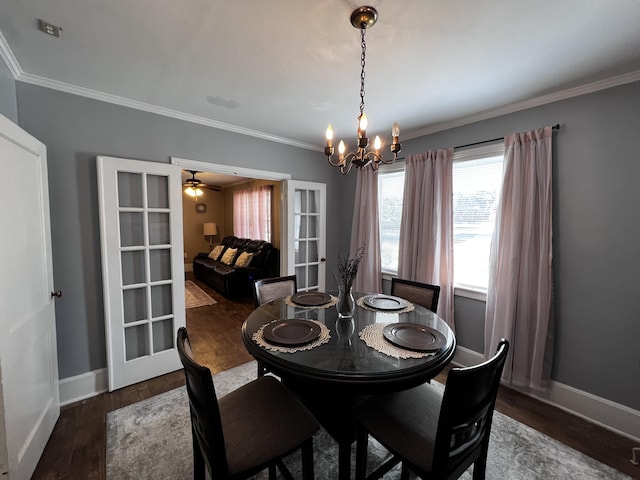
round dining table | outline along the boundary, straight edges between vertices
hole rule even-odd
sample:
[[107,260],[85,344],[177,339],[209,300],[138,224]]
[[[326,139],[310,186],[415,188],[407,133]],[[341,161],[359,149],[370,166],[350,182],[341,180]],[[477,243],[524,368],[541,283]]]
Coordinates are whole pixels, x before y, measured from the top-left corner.
[[[351,445],[355,439],[356,420],[358,405],[370,396],[408,389],[429,381],[444,369],[454,356],[456,345],[455,335],[446,322],[428,309],[416,304],[404,303],[402,308],[390,308],[383,302],[378,305],[370,299],[386,297],[356,294],[356,307],[351,318],[339,318],[334,300],[327,305],[298,305],[289,297],[274,300],[254,309],[242,326],[242,337],[247,350],[258,362],[260,366],[280,377],[284,384],[299,395],[321,424],[339,444],[339,480],[350,479],[351,461]],[[309,349],[287,348],[288,342],[272,348],[264,337],[265,331],[276,332],[274,326],[303,323],[311,321],[322,327],[324,335],[323,341]],[[387,351],[385,342],[394,339],[386,334],[395,330],[393,326],[414,330],[434,332],[438,338],[437,350],[426,352],[420,349],[418,358],[402,358],[406,355],[392,356]],[[376,327],[385,328],[385,333],[373,347],[364,342],[361,334]],[[410,348],[407,352],[409,357],[416,349]]]

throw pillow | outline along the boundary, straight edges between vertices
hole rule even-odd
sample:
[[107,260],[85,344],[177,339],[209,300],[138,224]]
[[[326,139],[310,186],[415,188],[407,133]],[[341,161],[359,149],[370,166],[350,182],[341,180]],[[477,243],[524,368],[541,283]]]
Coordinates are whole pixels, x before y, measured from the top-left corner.
[[253,253],[246,252],[242,252],[238,257],[235,262],[235,266],[242,267],[248,267],[253,257]]
[[232,248],[228,248],[223,255],[220,261],[225,264],[229,265],[233,264],[234,259],[237,252],[237,249]]
[[211,251],[208,256],[212,259],[217,261],[224,250],[224,245],[216,245]]

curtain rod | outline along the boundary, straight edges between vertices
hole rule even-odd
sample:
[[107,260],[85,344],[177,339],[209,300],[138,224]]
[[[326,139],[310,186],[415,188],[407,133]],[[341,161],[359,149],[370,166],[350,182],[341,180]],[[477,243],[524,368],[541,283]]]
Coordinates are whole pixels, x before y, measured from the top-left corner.
[[[459,149],[474,146],[481,145],[487,143],[495,142],[497,141],[504,140],[504,137],[500,137],[493,139],[487,140],[471,143],[454,147],[454,149]],[[559,130],[560,126],[561,125],[557,124],[553,126],[552,125],[552,130]]]

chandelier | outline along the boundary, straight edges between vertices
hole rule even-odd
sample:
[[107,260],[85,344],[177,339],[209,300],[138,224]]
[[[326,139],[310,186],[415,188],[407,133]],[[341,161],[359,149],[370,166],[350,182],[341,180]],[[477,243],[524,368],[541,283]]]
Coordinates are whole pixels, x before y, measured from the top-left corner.
[[376,23],[378,15],[377,10],[370,6],[363,6],[353,11],[350,18],[352,26],[361,30],[361,61],[360,90],[360,113],[358,117],[358,126],[357,133],[358,143],[356,151],[345,154],[346,146],[341,139],[338,146],[338,159],[334,161],[333,129],[330,124],[326,131],[326,144],[324,152],[331,166],[340,168],[340,172],[344,175],[348,173],[354,165],[358,168],[363,168],[370,164],[374,170],[378,170],[380,164],[392,164],[397,158],[397,154],[402,150],[399,141],[399,125],[394,122],[392,130],[392,142],[390,149],[393,154],[393,158],[386,161],[380,153],[382,142],[377,134],[373,143],[373,150],[368,150],[369,142],[366,131],[367,127],[367,118],[364,112],[365,100],[365,70],[366,50],[365,33],[367,28],[371,27]]

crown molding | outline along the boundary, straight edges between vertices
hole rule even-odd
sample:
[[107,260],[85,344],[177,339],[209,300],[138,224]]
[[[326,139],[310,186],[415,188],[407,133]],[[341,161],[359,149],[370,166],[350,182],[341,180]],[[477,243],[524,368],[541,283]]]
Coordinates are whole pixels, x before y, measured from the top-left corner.
[[305,143],[255,130],[250,129],[174,110],[89,89],[82,87],[29,74],[23,73],[16,80],[93,99],[164,116],[244,135],[305,149],[318,150],[318,146]]
[[403,138],[407,139],[411,139],[463,126],[477,122],[528,109],[595,92],[622,85],[635,82],[640,80],[640,70],[632,72],[590,83],[576,87],[518,102],[482,112],[477,114],[458,118],[453,120],[430,125],[424,128],[411,131]]
[[23,73],[22,69],[19,64],[19,63],[14,55],[1,31],[0,32],[0,56],[4,60],[12,75],[14,79],[18,79]]
[[[303,142],[225,123],[198,116],[129,99],[26,73],[22,69],[0,30],[0,55],[4,60],[15,80],[127,107],[189,122],[300,148],[317,151],[323,148]],[[631,72],[591,83],[492,109],[476,114],[458,118],[453,120],[434,124],[411,131],[402,138],[408,140],[516,112],[575,97],[634,82],[640,80],[640,70]]]

